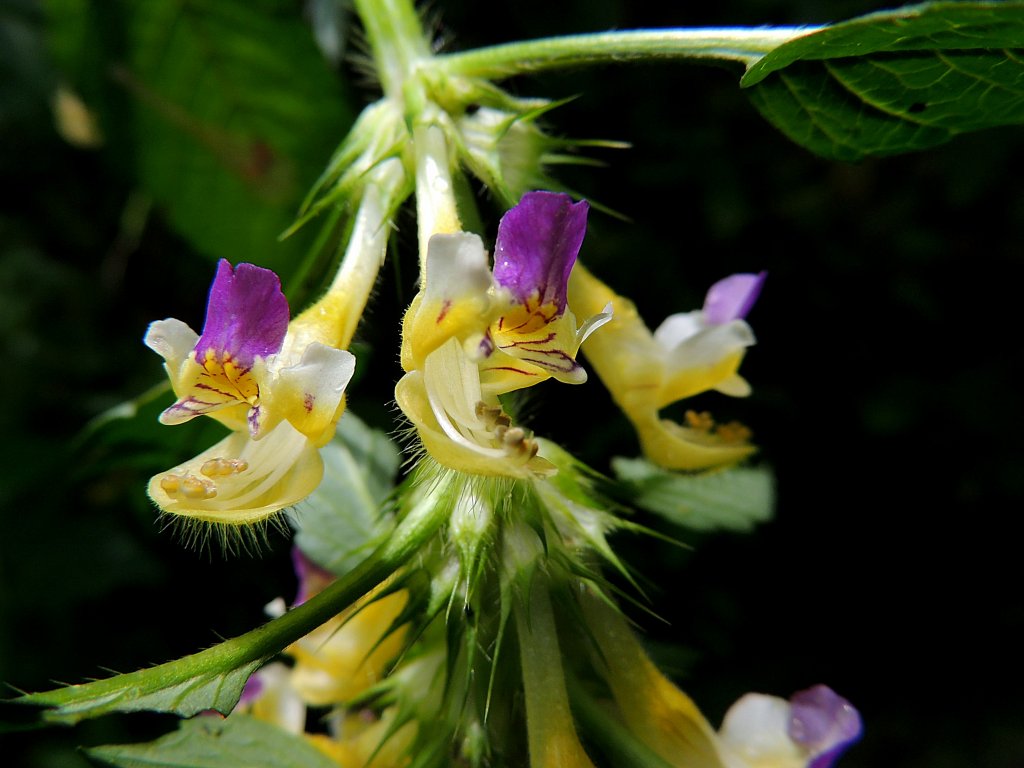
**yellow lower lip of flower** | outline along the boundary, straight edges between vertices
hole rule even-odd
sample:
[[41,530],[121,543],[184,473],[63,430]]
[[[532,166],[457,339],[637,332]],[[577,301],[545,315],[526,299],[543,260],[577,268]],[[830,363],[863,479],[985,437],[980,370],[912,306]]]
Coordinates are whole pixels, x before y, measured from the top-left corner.
[[368,721],[360,714],[346,716],[340,726],[341,733],[334,737],[321,734],[307,735],[309,742],[343,768],[401,768],[412,763],[411,751],[417,732],[416,722],[407,722],[388,735],[394,726],[395,714],[393,709],[385,710],[380,720]]
[[442,429],[431,407],[423,374],[419,371],[413,371],[403,376],[396,386],[395,396],[399,406],[415,427],[425,449],[440,465],[466,473],[489,476],[530,477],[553,473],[554,465],[537,455],[523,461],[494,449],[488,454],[457,442]]
[[653,462],[666,469],[695,471],[733,464],[740,461],[756,452],[757,447],[745,442],[729,442],[716,435],[685,427],[668,420],[659,418],[655,410],[640,415],[627,414],[634,423],[644,454]]
[[717,389],[719,385],[734,378],[745,355],[745,350],[741,350],[711,364],[685,369],[669,374],[659,390],[655,404],[656,408],[662,408],[677,401],[695,396],[704,392]]
[[151,478],[147,489],[150,497],[163,512],[199,521],[235,526],[257,523],[268,519],[278,512],[301,501],[317,487],[322,479],[323,465],[318,450],[310,440],[287,422],[282,422],[258,442],[253,440],[246,433],[236,432],[185,463]]
[[402,650],[407,629],[403,626],[391,633],[392,625],[401,613],[408,599],[407,592],[401,591],[373,600],[350,615],[340,615],[285,650],[297,661],[292,672],[291,683],[305,702],[313,707],[343,704],[355,698],[383,678],[387,666]]

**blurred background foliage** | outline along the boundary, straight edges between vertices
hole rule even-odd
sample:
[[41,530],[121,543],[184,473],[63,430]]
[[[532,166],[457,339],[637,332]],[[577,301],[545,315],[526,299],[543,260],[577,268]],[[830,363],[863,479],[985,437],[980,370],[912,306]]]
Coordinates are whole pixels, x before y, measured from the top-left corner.
[[[658,64],[552,74],[510,84],[522,96],[579,97],[549,116],[558,134],[629,141],[632,150],[595,150],[608,168],[571,167],[561,175],[574,188],[633,220],[594,214],[582,255],[600,276],[637,301],[648,323],[699,304],[708,285],[733,271],[769,270],[765,294],[750,318],[760,340],[743,367],[756,392],[745,402],[707,396],[695,405],[749,424],[779,480],[777,517],[749,536],[676,531],[689,550],[624,535],[614,542],[634,564],[663,622],[639,615],[653,651],[715,721],[747,689],[783,694],[824,681],[861,707],[868,731],[843,766],[1018,766],[1024,763],[1024,708],[1019,699],[1024,621],[1015,523],[1024,495],[1018,306],[1024,268],[1024,133],[1009,128],[966,137],[926,153],[848,165],[819,159],[790,144],[758,116],[739,89],[736,68]],[[29,691],[168,660],[259,623],[264,603],[293,591],[286,537],[273,534],[263,552],[232,556],[187,550],[160,525],[142,490],[149,475],[213,442],[215,424],[161,428],[154,419],[167,395],[139,403],[136,417],[88,427],[91,419],[162,382],[159,360],[140,343],[148,321],[174,315],[199,328],[216,257],[257,262],[278,269],[298,302],[331,266],[337,232],[311,227],[281,244],[276,238],[374,86],[331,46],[317,47],[313,27],[358,56],[359,34],[334,0],[102,0],[6,0],[0,7],[0,284],[0,430],[0,680]],[[579,0],[522,0],[489,16],[469,0],[444,0],[426,9],[445,49],[456,49],[561,33],[642,26],[823,23],[880,8],[867,1],[729,0],[709,4]],[[391,429],[399,317],[414,280],[414,220],[403,211],[392,260],[359,338],[360,369],[349,406],[373,424]],[[611,457],[636,455],[633,437],[596,380],[582,388],[546,386],[526,404],[535,427],[605,472]],[[162,717],[104,719],[69,731],[1,735],[5,765],[85,766],[74,745],[153,737],[168,725]],[[96,134],[59,132],[53,107],[57,89],[76,94],[97,121]],[[481,198],[492,231],[500,213]]]

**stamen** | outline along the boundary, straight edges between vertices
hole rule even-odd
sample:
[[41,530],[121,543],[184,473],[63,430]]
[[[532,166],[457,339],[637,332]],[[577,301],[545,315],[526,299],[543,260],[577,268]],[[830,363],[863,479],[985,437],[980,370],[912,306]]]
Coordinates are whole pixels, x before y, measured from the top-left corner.
[[193,499],[207,499],[214,498],[217,494],[216,485],[210,480],[204,479],[191,474],[187,474],[182,478],[180,486],[181,492],[186,498]]
[[500,445],[507,455],[525,456],[527,461],[538,453],[539,446],[532,438],[532,433],[520,427],[513,427],[510,417],[499,407],[489,406],[482,401],[478,401],[475,407],[475,414],[485,425],[486,429],[495,442]]
[[515,447],[523,443],[526,438],[526,431],[519,427],[513,427],[504,430],[501,439],[504,444],[509,447]]
[[210,477],[225,477],[236,474],[247,470],[249,465],[247,460],[241,459],[226,459],[218,457],[205,462],[200,469],[201,474]]
[[695,430],[702,432],[709,432],[715,428],[715,423],[710,413],[706,411],[698,412],[688,409],[685,413],[685,418],[687,426]]
[[169,495],[174,496],[180,489],[182,478],[181,476],[170,473],[160,478],[160,487]]
[[742,423],[737,421],[732,421],[726,424],[718,425],[715,429],[715,433],[723,442],[730,443],[744,443],[749,442],[752,437],[752,431]]
[[210,499],[217,495],[216,485],[211,481],[189,473],[181,474],[169,473],[160,478],[160,488],[173,498],[180,494],[190,499]]

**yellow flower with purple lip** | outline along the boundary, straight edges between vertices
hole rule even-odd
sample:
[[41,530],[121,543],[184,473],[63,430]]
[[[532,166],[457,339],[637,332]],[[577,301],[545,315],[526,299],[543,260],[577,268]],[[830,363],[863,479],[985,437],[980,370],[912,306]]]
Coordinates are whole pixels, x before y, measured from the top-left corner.
[[581,312],[591,311],[611,303],[615,316],[604,331],[587,342],[585,353],[616,401],[635,426],[645,454],[651,461],[670,469],[698,470],[735,462],[751,454],[756,449],[747,442],[747,430],[734,424],[717,427],[706,414],[689,413],[686,426],[659,417],[659,411],[672,403],[711,390],[738,397],[749,395],[750,387],[737,371],[747,348],[756,342],[752,330],[744,319],[759,295],[766,274],[735,274],[714,284],[708,292],[702,309],[670,316],[652,333],[641,318],[633,302],[619,295],[578,265],[569,284],[570,303]]
[[581,342],[609,317],[598,311],[580,326],[567,304],[567,283],[585,234],[588,205],[584,202],[573,203],[569,195],[532,191],[502,218],[498,231],[492,271],[482,240],[472,233],[435,234],[429,239],[422,287],[404,317],[402,363],[407,372],[396,387],[396,400],[416,427],[426,449],[444,466],[476,474],[522,476],[551,471],[551,464],[536,456],[537,445],[528,431],[513,425],[501,406],[498,396],[554,378],[565,383],[583,383],[587,374],[575,359]]
[[222,259],[211,289],[201,336],[180,320],[168,319],[151,323],[144,342],[162,356],[177,400],[159,416],[163,424],[179,424],[205,414],[232,429],[232,434],[195,458],[151,479],[147,491],[163,511],[200,520],[235,525],[257,522],[305,498],[319,483],[324,469],[317,449],[330,439],[344,407],[344,391],[354,371],[353,355],[336,347],[338,331],[323,320],[324,303],[335,299],[329,295],[290,323],[288,305],[274,272],[249,264],[240,264],[235,268]]
[[793,694],[789,700],[761,693],[747,693],[729,708],[717,733],[692,700],[655,667],[624,616],[590,592],[583,603],[583,614],[595,646],[593,653],[607,686],[617,713],[627,730],[669,766],[680,768],[831,768],[843,752],[862,735],[862,718],[850,702],[823,684]]

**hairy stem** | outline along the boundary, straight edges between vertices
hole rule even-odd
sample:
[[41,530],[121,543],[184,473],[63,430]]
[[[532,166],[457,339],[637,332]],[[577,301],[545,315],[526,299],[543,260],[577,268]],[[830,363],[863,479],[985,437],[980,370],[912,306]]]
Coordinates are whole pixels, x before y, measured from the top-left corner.
[[[229,711],[238,697],[249,671],[321,625],[363,596],[401,567],[432,537],[448,513],[448,506],[429,493],[399,524],[391,536],[372,555],[310,600],[256,629],[195,654],[154,667],[101,680],[20,697],[16,703],[53,707],[55,711],[44,713],[44,719],[68,723],[113,712],[143,709],[175,712],[187,716],[209,708]],[[183,705],[178,692],[207,687],[205,682],[241,669],[247,673],[234,682],[235,688],[226,694],[219,686],[210,687],[209,701],[190,699]],[[159,695],[169,691],[165,699]]]
[[443,73],[497,80],[517,75],[574,66],[670,59],[712,59],[736,61],[748,67],[778,46],[795,38],[817,31],[817,27],[768,27],[760,28],[654,29],[572,35],[506,44],[435,57],[430,66]]

